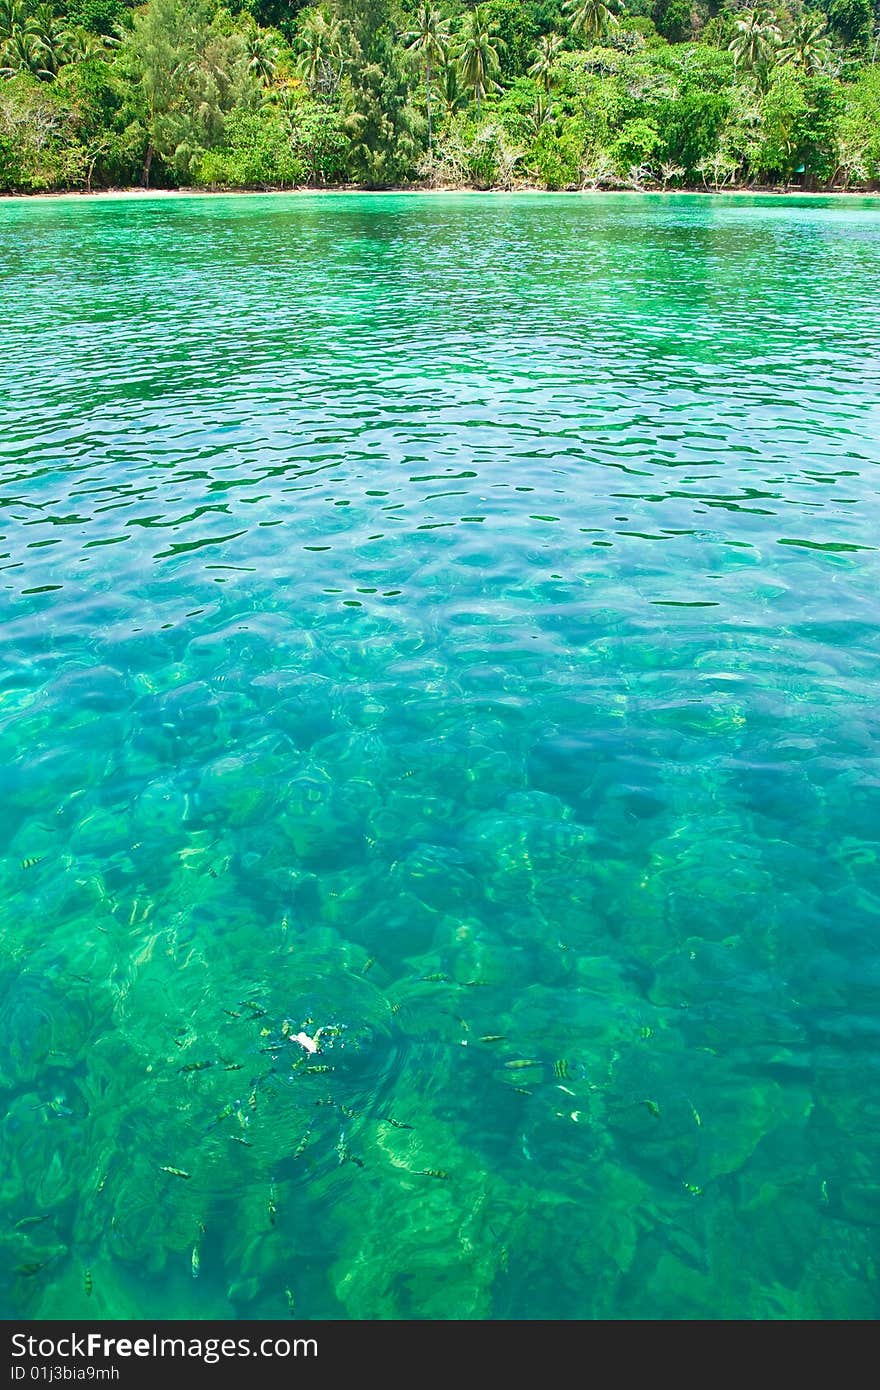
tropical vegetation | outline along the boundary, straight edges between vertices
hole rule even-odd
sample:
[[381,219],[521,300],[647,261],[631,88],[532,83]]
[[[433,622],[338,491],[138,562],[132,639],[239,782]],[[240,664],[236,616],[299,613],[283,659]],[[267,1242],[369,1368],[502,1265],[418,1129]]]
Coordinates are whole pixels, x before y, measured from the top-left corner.
[[150,0],[0,0],[0,192],[127,187],[239,188],[442,186],[636,189],[776,187],[868,189],[880,186],[880,0],[479,0],[326,0],[318,5],[289,0]]

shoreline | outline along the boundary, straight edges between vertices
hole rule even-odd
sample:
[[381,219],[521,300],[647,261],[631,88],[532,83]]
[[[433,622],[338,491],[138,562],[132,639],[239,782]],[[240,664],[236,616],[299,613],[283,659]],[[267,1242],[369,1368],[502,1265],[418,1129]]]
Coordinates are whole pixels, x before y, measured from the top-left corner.
[[11,193],[0,193],[0,203],[9,202],[96,200],[115,201],[119,200],[233,197],[332,196],[348,195],[405,196],[562,197],[622,196],[633,197],[697,197],[718,198],[729,197],[806,198],[810,199],[839,198],[880,199],[880,189],[864,190],[806,190],[795,187],[750,186],[715,190],[697,187],[666,189],[600,188],[555,190],[526,186],[509,189],[494,188],[405,186],[376,189],[355,185],[319,187],[307,185],[287,189],[273,188],[210,188],[146,189],[135,186],[122,188],[91,190],[69,190]]

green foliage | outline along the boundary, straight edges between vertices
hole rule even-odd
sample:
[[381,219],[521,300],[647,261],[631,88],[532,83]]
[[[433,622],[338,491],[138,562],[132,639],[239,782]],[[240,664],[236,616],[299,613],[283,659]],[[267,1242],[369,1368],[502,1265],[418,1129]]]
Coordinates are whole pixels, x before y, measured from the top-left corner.
[[65,16],[71,28],[78,27],[95,34],[113,35],[117,27],[130,21],[134,6],[126,0],[67,0],[65,7]]
[[660,0],[654,11],[657,31],[670,42],[681,42],[690,38],[692,29],[691,20],[692,5],[689,0]]
[[61,186],[76,186],[83,180],[85,159],[73,136],[71,113],[57,91],[26,74],[19,74],[0,85],[0,192],[37,192]]
[[760,175],[788,182],[795,170],[804,165],[807,182],[825,183],[833,174],[837,166],[836,134],[835,127],[840,105],[840,94],[827,76],[810,76],[801,73],[790,65],[775,70],[761,105],[761,136],[753,157],[753,168]]
[[544,28],[539,7],[519,0],[489,0],[485,7],[485,13],[490,27],[501,41],[502,46],[499,51],[499,70],[502,80],[510,80],[525,73],[530,65],[531,55],[541,34],[548,31]]
[[576,188],[581,186],[582,172],[587,146],[586,129],[581,121],[566,122],[560,130],[551,122],[544,123],[537,135],[529,155],[528,166],[531,173],[548,189],[555,190]]
[[254,111],[238,108],[226,120],[222,147],[204,152],[199,159],[194,172],[196,182],[210,186],[239,187],[293,186],[304,181],[305,167],[302,161],[294,152],[289,129],[281,115],[268,109]]
[[227,187],[354,183],[380,188],[414,180],[502,187],[524,179],[552,189],[620,185],[727,187],[756,181],[865,188],[880,181],[880,110],[874,32],[880,5],[867,0],[782,0],[751,4],[705,0],[424,0],[226,0],[150,0],[136,8],[128,0],[0,0],[0,187],[28,189],[198,182]]
[[843,96],[844,106],[838,128],[838,149],[839,171],[845,187],[853,184],[880,183],[880,68],[873,66],[864,70],[854,84],[846,89]]
[[874,21],[874,9],[871,0],[827,0],[826,10],[829,30],[834,38],[844,45],[852,45],[863,52],[867,50]]

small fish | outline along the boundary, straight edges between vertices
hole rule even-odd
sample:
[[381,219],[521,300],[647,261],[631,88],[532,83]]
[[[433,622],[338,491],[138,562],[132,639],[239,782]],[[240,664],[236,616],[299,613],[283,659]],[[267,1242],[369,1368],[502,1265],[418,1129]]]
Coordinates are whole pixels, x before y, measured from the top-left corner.
[[91,1296],[93,1289],[93,1281],[90,1269],[86,1268],[84,1272],[83,1281],[83,1286],[84,1292],[87,1297]]
[[247,1147],[253,1147],[252,1143],[242,1136],[233,1134],[231,1137],[235,1142]]
[[390,1012],[393,1016],[400,1012],[401,1006],[400,1002],[394,1002],[390,1004]]
[[447,974],[440,972],[433,972],[422,976],[421,979],[426,982],[451,982],[451,977]]
[[290,1288],[285,1288],[284,1292],[289,1316],[293,1317],[294,1313],[295,1303],[294,1296]]
[[356,1165],[359,1168],[363,1169],[365,1165],[362,1159],[355,1155],[349,1153],[349,1161]]
[[315,1054],[318,1050],[318,1042],[303,1031],[302,1030],[289,1040],[297,1043],[309,1054]]
[[286,1038],[290,1034],[291,1025],[290,1021],[286,1018],[283,1022],[281,1030],[281,1035]]
[[257,1095],[256,1090],[253,1090],[248,1097],[248,1102],[249,1108],[253,1111],[255,1111],[257,1107]]
[[28,870],[38,865],[43,860],[44,856],[36,856],[23,859],[20,866],[22,870]]
[[270,1225],[274,1227],[276,1222],[277,1209],[276,1198],[276,1189],[273,1181],[270,1188],[267,1206],[268,1217]]
[[223,1012],[231,1018],[240,1018],[242,1014],[238,1011],[223,1008]]
[[362,968],[362,972],[365,976],[376,963],[376,958],[371,956],[365,963]]
[[533,1059],[515,1059],[504,1063],[505,1068],[509,1070],[520,1070],[538,1066],[541,1064]]
[[445,1170],[426,1169],[424,1170],[412,1170],[414,1175],[419,1176],[424,1176],[444,1180],[448,1179],[449,1175]]
[[230,1063],[224,1063],[224,1070],[228,1072],[242,1070],[242,1064],[232,1062]]
[[494,1043],[506,1040],[506,1035],[493,1035],[484,1035],[479,1038],[479,1041],[483,1043]]
[[405,1130],[412,1130],[413,1126],[399,1121],[390,1117],[386,1117],[385,1122],[395,1128]]
[[568,1079],[570,1075],[568,1059],[559,1059],[553,1062],[553,1073],[559,1080]]
[[336,1102],[334,1098],[330,1097],[327,1097],[320,1099],[315,1100],[315,1106],[334,1106]]
[[334,1070],[332,1066],[325,1064],[319,1065],[312,1065],[304,1067],[304,1074],[321,1074],[328,1073]]
[[48,1212],[47,1214],[32,1216],[26,1216],[15,1223],[14,1230],[23,1230],[41,1224],[50,1219]]
[[532,1090],[526,1087],[520,1086],[516,1086],[512,1088],[515,1092],[526,1096],[530,1096],[534,1093]]
[[16,1273],[25,1277],[33,1277],[45,1268],[47,1261],[41,1261],[39,1262],[32,1262],[24,1263],[16,1267]]
[[187,1180],[191,1179],[191,1173],[173,1166],[160,1165],[160,1170],[171,1175]]
[[294,1151],[293,1157],[296,1158],[300,1157],[309,1143],[311,1131],[310,1130],[306,1130]]
[[191,1257],[191,1270],[193,1279],[198,1279],[200,1271],[200,1253],[198,1243],[193,1246]]
[[214,1062],[210,1060],[204,1060],[183,1065],[179,1070],[180,1073],[187,1074],[205,1070],[213,1066]]
[[461,982],[463,987],[490,987],[491,981],[484,979],[475,979]]
[[661,1115],[660,1107],[657,1103],[649,1099],[645,1099],[641,1103],[649,1112],[654,1118],[659,1119]]

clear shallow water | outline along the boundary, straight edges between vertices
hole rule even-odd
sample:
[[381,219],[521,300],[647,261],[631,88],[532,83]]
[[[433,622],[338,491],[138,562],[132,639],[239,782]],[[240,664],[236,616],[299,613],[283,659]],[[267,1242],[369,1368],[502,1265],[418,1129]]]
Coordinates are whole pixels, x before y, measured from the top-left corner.
[[[878,753],[880,462],[880,211],[868,201],[343,195],[2,205],[0,822],[0,1311],[8,1316],[280,1317],[429,1318],[840,1318],[877,1316],[880,759]],[[283,1033],[325,1030],[313,1058]]]

